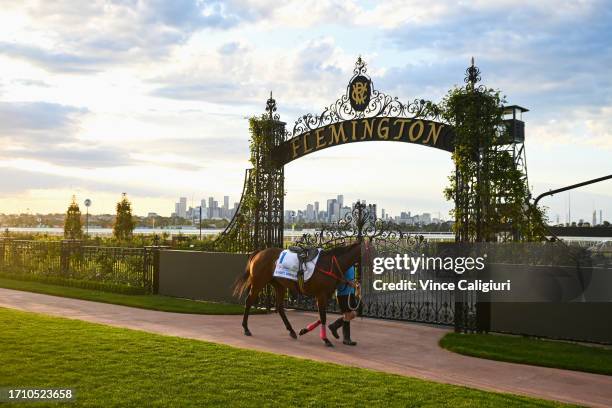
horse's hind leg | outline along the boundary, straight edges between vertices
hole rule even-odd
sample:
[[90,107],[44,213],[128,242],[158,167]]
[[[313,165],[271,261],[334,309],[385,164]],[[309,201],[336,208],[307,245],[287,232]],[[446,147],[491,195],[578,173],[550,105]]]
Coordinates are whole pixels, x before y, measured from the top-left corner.
[[324,296],[318,296],[317,299],[317,304],[319,312],[321,325],[320,326],[320,338],[324,341],[325,345],[329,347],[334,347],[327,337],[326,332],[326,318],[327,298]]
[[257,300],[259,291],[254,291],[252,287],[250,292],[246,299],[244,313],[243,317],[242,326],[244,330],[244,333],[247,337],[252,335],[248,327],[248,323],[249,311],[252,306]]
[[321,324],[321,322],[320,320],[316,320],[316,321],[309,324],[304,328],[301,329],[299,333],[300,336],[304,335],[308,333],[313,330]]
[[286,328],[289,332],[290,336],[296,340],[297,336],[288,319],[285,312],[284,305],[284,300],[286,289],[280,284],[274,281],[273,285],[276,291],[276,308]]

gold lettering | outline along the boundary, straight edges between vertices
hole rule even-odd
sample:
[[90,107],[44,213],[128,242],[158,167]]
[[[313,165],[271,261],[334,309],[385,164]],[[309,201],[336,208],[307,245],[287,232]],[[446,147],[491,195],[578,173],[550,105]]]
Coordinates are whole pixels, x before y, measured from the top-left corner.
[[342,143],[347,142],[347,140],[344,129],[343,123],[338,123],[339,131],[334,124],[330,125],[331,131],[330,144],[338,144],[340,141],[340,137],[342,137]]
[[[409,139],[411,142],[415,142],[422,136],[424,129],[424,123],[420,120],[418,120],[411,125],[409,129]],[[418,133],[415,137],[414,133],[414,129],[417,124],[419,128]]]
[[324,128],[320,128],[315,131],[316,135],[316,142],[315,149],[317,150],[326,146],[326,143],[321,143],[324,142],[324,135],[322,135],[322,132],[326,129]]
[[303,135],[303,141],[304,149],[303,153],[304,155],[312,151],[313,150],[311,146],[309,149],[308,144],[308,136],[311,134],[308,132]]
[[352,125],[352,133],[351,138],[353,141],[357,140],[356,137],[356,129],[357,121],[353,120],[351,121]]
[[389,135],[389,128],[388,126],[389,118],[383,118],[379,121],[377,129],[378,138],[381,139],[388,139]]
[[444,125],[440,123],[436,132],[436,123],[431,122],[430,124],[429,122],[430,128],[430,130],[427,139],[423,141],[423,144],[428,144],[433,137],[433,145],[436,145],[438,137],[439,137],[441,130]]
[[396,119],[394,122],[394,124],[400,123],[400,126],[398,134],[392,139],[397,140],[398,140],[402,138],[403,137],[404,127],[406,123],[410,123],[411,120],[409,119]]
[[367,138],[366,137],[372,138],[374,125],[374,120],[363,119],[362,122],[364,126],[364,130],[362,138],[359,140],[363,140]]
[[292,139],[291,140],[292,154],[292,158],[295,159],[298,155],[298,150],[300,146],[299,141],[300,141],[299,137],[296,137]]

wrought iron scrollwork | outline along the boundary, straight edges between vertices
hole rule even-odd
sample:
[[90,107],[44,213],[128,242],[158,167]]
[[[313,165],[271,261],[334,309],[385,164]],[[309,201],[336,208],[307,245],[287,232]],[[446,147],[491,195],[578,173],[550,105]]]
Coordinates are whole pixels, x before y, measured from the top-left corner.
[[304,248],[313,247],[321,247],[325,248],[367,240],[371,242],[386,241],[390,243],[400,243],[417,244],[425,240],[421,235],[412,235],[402,231],[395,223],[377,218],[373,208],[361,202],[357,202],[350,211],[334,224],[328,224],[324,226],[317,232],[313,234],[309,233],[303,234],[301,238],[295,244]]
[[[423,99],[415,99],[405,103],[394,97],[374,89],[373,83],[367,73],[366,63],[359,57],[353,71],[353,76],[349,82],[346,93],[326,108],[319,115],[307,114],[299,118],[295,123],[291,136],[297,136],[324,126],[344,121],[374,117],[389,117],[439,120],[439,113],[434,104]],[[363,111],[357,111],[352,107],[350,97],[350,84],[358,77],[366,77],[370,82],[372,88],[369,102]]]

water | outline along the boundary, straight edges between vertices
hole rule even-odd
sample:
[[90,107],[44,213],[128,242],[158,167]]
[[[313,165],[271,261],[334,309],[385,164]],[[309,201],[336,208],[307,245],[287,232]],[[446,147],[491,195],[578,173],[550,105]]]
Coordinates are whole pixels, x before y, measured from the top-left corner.
[[[200,230],[193,227],[173,227],[169,228],[136,228],[133,234],[150,235],[154,234],[161,235],[165,233],[170,236],[177,235],[199,235]],[[45,227],[9,227],[8,230],[14,232],[55,235],[63,235],[63,228]],[[415,235],[423,235],[426,239],[436,241],[454,241],[454,234],[447,232],[416,232]],[[573,242],[585,244],[607,241],[611,241],[612,237],[587,237],[561,236],[562,239],[568,242]],[[316,233],[315,229],[308,229],[298,230],[284,229],[284,237],[293,242],[298,239],[305,233]],[[92,236],[111,236],[114,231],[110,228],[90,228],[88,233]],[[202,229],[202,236],[212,236],[217,235],[223,231],[223,229]],[[3,227],[0,233],[6,229]]]

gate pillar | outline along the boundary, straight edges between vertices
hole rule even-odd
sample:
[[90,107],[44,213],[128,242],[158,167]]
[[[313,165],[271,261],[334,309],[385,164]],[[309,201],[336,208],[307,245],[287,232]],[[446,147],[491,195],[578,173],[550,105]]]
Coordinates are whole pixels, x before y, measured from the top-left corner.
[[[276,102],[270,92],[270,97],[267,101],[265,118],[262,118],[258,125],[260,128],[252,135],[254,142],[252,146],[251,158],[254,168],[254,187],[257,204],[254,209],[253,250],[271,247],[283,247],[284,213],[284,166],[278,166],[273,157],[273,150],[285,141],[285,123],[279,120],[279,115],[275,113],[276,109]],[[259,130],[260,135],[256,135]]]

